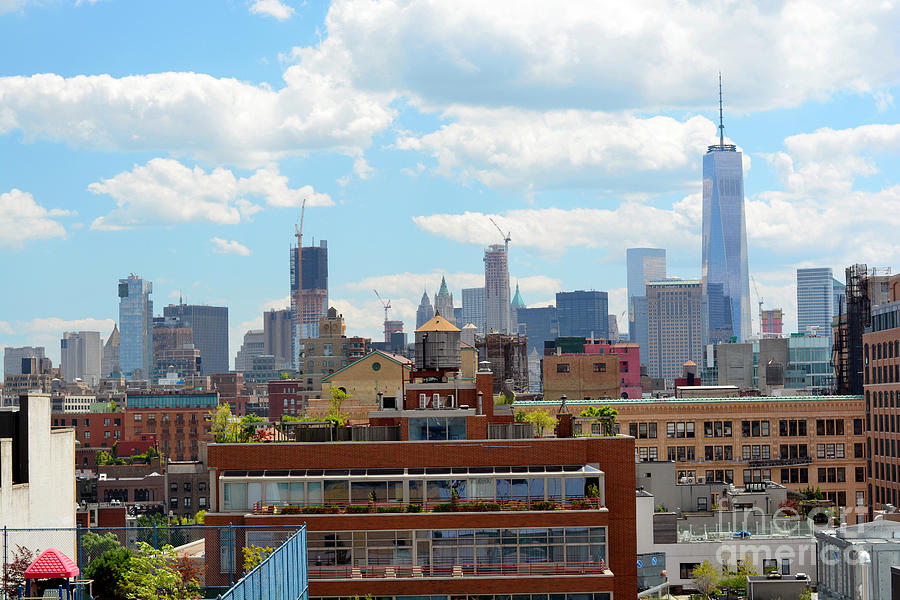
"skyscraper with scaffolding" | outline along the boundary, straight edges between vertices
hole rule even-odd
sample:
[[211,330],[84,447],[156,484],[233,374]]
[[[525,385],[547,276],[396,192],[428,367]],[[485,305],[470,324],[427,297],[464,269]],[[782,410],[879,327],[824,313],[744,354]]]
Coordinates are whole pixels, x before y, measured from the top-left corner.
[[[328,304],[328,261],[327,240],[321,240],[318,246],[304,246],[301,254],[296,246],[290,248],[290,270],[292,329],[295,339],[319,337],[319,320],[326,315]],[[297,362],[296,346],[292,352],[292,364]]]
[[733,337],[740,342],[749,338],[751,329],[748,257],[743,182],[742,155],[733,144],[725,144],[720,76],[720,103],[719,144],[709,146],[703,158],[702,215],[702,266],[703,338],[705,343],[729,342]]

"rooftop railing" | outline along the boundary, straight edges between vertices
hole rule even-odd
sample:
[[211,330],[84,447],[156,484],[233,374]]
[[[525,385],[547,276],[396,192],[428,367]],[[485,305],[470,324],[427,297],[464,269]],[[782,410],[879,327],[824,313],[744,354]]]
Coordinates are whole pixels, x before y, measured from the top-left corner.
[[254,515],[330,514],[405,513],[436,512],[481,512],[579,510],[599,510],[605,508],[600,499],[576,497],[561,499],[505,499],[491,500],[427,501],[406,503],[397,501],[308,503],[290,502],[276,502],[254,503],[252,510]]
[[611,571],[607,570],[605,561],[596,562],[574,563],[547,562],[543,563],[505,563],[404,565],[334,566],[309,566],[309,578],[317,580],[346,579],[374,579],[441,578],[551,576],[612,575]]

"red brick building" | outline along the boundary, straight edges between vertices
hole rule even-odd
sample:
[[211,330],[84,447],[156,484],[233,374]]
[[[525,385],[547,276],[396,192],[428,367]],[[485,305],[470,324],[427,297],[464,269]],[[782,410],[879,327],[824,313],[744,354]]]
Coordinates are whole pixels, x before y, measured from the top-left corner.
[[218,393],[183,391],[128,392],[124,423],[124,438],[130,440],[140,439],[142,434],[152,434],[156,436],[160,453],[173,460],[181,461],[199,459],[199,443],[212,441],[211,428],[206,416],[217,408],[219,402]]
[[[310,599],[371,595],[380,597],[441,595],[459,599],[482,594],[557,594],[560,600],[603,600],[635,597],[637,592],[634,440],[629,437],[535,439],[492,413],[492,373],[481,369],[473,378],[465,378],[460,370],[459,330],[438,322],[438,329],[425,326],[416,332],[416,367],[407,386],[404,407],[384,407],[372,414],[371,425],[382,425],[392,441],[377,441],[244,444],[212,444],[207,448],[213,496],[206,525],[261,526],[253,529],[235,528],[236,545],[276,545],[292,527],[307,524]],[[213,531],[206,538],[206,583],[240,577],[239,561]]]
[[295,379],[285,379],[268,382],[269,420],[274,421],[279,421],[283,415],[294,416],[302,415],[305,407],[304,398],[301,394],[306,388],[305,380]]
[[57,427],[70,427],[76,430],[76,440],[84,447],[103,449],[111,448],[117,442],[125,438],[124,430],[125,412],[85,412],[81,413],[53,413],[52,418],[52,426]]

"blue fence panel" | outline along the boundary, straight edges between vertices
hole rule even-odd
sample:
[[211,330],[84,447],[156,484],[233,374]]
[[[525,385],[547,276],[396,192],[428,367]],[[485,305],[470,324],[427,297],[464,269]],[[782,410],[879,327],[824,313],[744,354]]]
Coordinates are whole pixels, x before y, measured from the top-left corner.
[[223,600],[307,600],[308,594],[307,546],[306,526],[304,525],[255,568],[248,573],[229,590],[220,596]]

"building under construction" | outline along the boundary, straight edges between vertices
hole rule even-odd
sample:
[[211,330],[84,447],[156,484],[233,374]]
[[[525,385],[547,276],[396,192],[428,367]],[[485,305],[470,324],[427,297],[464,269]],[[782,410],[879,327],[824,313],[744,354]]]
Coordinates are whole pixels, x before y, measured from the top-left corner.
[[871,323],[871,308],[890,300],[889,285],[889,269],[869,268],[864,264],[855,264],[845,269],[846,287],[845,293],[846,304],[837,309],[838,314],[833,321],[834,339],[833,354],[836,388],[838,394],[862,395],[864,382],[864,361],[862,335]]
[[475,340],[480,362],[489,361],[493,375],[493,394],[498,395],[507,390],[516,393],[528,393],[528,371],[527,336],[516,334],[512,335],[504,333],[489,333],[484,336],[476,336]]

